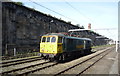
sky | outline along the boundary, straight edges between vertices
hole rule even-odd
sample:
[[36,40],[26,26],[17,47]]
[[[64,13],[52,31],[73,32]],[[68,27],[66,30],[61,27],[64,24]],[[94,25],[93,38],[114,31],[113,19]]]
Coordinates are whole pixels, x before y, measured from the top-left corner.
[[[35,8],[34,9],[44,13],[47,14],[49,14],[54,17],[54,16],[59,19],[61,18],[62,20],[67,21],[65,22],[71,21],[71,23],[75,25],[78,24],[81,26],[84,26],[87,30],[88,24],[89,23],[91,23],[91,29],[98,29],[96,30],[92,30],[106,37],[110,38],[114,40],[116,40],[118,36],[118,0],[13,0],[11,1],[21,2],[26,6],[31,8]],[[41,5],[44,6],[44,7],[41,7]],[[44,8],[45,6],[47,8]],[[50,11],[51,9],[53,11]],[[58,13],[55,13],[56,11]],[[48,10],[49,8],[50,10]],[[55,12],[53,12],[54,10]],[[62,15],[59,15],[60,14]]]

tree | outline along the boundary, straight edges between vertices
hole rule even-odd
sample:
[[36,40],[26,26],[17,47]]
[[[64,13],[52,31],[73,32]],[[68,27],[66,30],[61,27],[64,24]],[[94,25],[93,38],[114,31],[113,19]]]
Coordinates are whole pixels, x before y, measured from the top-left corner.
[[76,24],[76,26],[80,27],[80,24]]
[[68,21],[69,24],[71,24],[71,21]]
[[81,28],[85,29],[84,26],[81,26]]
[[14,2],[19,5],[23,5],[23,3],[21,2]]

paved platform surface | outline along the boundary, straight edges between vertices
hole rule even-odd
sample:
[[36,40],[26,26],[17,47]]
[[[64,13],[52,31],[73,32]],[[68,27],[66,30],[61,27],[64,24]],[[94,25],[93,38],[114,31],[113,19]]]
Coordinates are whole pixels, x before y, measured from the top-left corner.
[[109,76],[113,75],[114,76],[118,76],[118,72],[119,74],[118,69],[118,53],[114,50],[116,49],[112,50],[112,52],[111,52],[107,55],[101,60],[88,70],[85,72],[83,73],[86,74],[90,74],[93,75],[91,74],[98,75],[105,75]]

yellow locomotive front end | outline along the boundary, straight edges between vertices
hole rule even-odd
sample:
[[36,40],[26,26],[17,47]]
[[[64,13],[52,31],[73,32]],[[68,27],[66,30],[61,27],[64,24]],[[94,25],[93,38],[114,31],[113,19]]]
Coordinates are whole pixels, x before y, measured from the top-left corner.
[[58,53],[62,53],[62,43],[58,43],[60,42],[59,38],[60,39],[58,36],[54,35],[50,35],[46,36],[42,36],[40,44],[40,53],[39,54],[40,56],[48,59],[49,58],[54,58]]

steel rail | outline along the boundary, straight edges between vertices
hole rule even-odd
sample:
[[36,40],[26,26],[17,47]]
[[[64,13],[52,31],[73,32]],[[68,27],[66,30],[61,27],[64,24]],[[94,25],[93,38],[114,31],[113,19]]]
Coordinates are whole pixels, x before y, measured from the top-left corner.
[[17,71],[22,70],[27,68],[34,67],[36,66],[45,64],[51,62],[49,61],[47,62],[40,63],[32,65],[31,65],[24,67],[15,69],[8,71],[7,71],[0,73],[1,74],[5,74]]
[[104,55],[100,57],[100,58],[90,65],[83,70],[78,74],[75,76],[80,76],[80,75],[91,67],[96,63],[99,61],[111,52],[110,50],[109,52],[108,52]]
[[43,59],[39,57],[40,58],[34,59],[27,59],[22,61],[21,59],[20,62],[15,61],[17,62],[16,63],[6,64],[0,66],[1,67],[7,67],[13,65],[17,65],[18,64],[31,62]]
[[32,58],[28,58],[16,60],[7,61],[3,62],[0,62],[0,64],[5,64],[14,62],[26,60],[30,59],[39,58],[41,57],[34,57]]
[[33,70],[19,74],[15,75],[17,76],[21,76],[26,75],[30,73],[32,73],[36,71],[43,70],[43,69],[51,67],[57,65],[59,63],[56,63],[43,67]]

